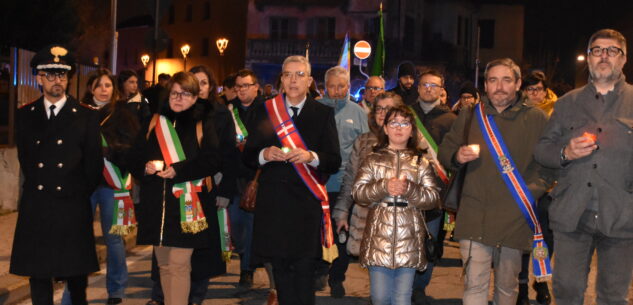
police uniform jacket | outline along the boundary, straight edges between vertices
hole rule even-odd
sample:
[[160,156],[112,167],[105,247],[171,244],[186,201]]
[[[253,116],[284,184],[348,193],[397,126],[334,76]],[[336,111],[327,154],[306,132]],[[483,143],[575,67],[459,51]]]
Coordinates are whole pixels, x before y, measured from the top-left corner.
[[99,133],[99,113],[87,106],[83,106],[70,96],[53,120],[48,120],[43,97],[17,111],[17,144],[19,161],[25,179],[18,211],[18,217],[11,260],[10,272],[17,275],[37,277],[63,277],[87,274],[99,270],[95,249],[93,230],[93,218],[89,197],[100,181],[103,165]]

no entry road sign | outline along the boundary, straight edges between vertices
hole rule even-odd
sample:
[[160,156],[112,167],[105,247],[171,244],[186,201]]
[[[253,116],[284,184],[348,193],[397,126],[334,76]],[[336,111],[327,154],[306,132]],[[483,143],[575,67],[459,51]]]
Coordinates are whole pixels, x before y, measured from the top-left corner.
[[367,41],[361,40],[354,45],[354,55],[358,58],[362,60],[366,59],[370,56],[371,52],[371,46]]

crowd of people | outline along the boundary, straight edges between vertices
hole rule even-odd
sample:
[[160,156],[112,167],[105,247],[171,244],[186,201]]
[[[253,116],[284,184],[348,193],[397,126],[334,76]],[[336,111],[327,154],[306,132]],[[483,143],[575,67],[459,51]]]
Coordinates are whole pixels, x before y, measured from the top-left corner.
[[[324,93],[319,94],[307,57],[290,55],[283,61],[276,93],[271,85],[261,85],[255,72],[244,68],[219,83],[209,68],[200,65],[173,75],[160,74],[156,85],[141,92],[136,73],[127,69],[116,75],[101,67],[88,77],[85,94],[80,101],[65,93],[74,65],[73,54],[58,44],[39,51],[31,62],[44,96],[18,109],[16,124],[18,153],[24,179],[10,268],[11,273],[30,277],[32,304],[53,305],[53,281],[66,281],[62,304],[86,305],[87,275],[98,270],[92,221],[97,207],[107,250],[106,272],[107,304],[123,303],[128,279],[123,236],[137,228],[137,245],[153,245],[152,290],[148,305],[202,304],[211,278],[225,273],[232,250],[239,255],[240,269],[239,289],[251,289],[254,269],[265,268],[270,288],[267,304],[302,305],[315,304],[315,292],[329,286],[332,298],[345,297],[345,274],[351,258],[357,257],[361,266],[368,269],[372,305],[431,304],[426,292],[447,237],[459,242],[464,278],[464,305],[488,305],[490,278],[494,272],[494,305],[527,305],[531,261],[538,304],[582,305],[593,251],[598,256],[597,304],[626,305],[633,270],[633,166],[633,87],[626,82],[621,69],[626,62],[626,38],[616,30],[604,29],[592,34],[587,47],[589,83],[557,99],[542,71],[533,71],[524,76],[515,62],[507,58],[494,59],[485,66],[483,92],[466,82],[452,107],[446,100],[444,73],[433,69],[418,70],[411,62],[399,64],[397,86],[387,91],[382,76],[368,77],[361,101],[350,98],[350,71],[336,65],[325,72]],[[444,209],[443,194],[456,187],[462,191],[457,210]],[[553,275],[553,296],[547,284]]]

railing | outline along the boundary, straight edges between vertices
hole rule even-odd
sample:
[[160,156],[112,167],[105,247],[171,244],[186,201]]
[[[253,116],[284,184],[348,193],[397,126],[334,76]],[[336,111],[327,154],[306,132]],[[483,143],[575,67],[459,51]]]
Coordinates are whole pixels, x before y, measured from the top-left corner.
[[247,41],[247,50],[246,54],[247,60],[258,61],[271,61],[280,63],[286,57],[292,55],[306,55],[306,44],[310,43],[309,53],[310,61],[319,63],[337,61],[340,55],[343,42],[342,40],[277,40],[255,39],[251,39]]

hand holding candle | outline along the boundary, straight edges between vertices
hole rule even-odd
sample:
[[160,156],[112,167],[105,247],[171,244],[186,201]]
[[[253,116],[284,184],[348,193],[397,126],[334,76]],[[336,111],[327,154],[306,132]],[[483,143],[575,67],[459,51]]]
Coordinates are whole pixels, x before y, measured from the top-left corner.
[[155,161],[151,161],[154,166],[155,170],[158,171],[162,171],[164,168],[164,161],[160,160],[153,160]]
[[594,144],[597,140],[597,136],[594,134],[588,132],[584,132],[582,136],[594,142]]
[[565,159],[569,161],[585,157],[589,155],[594,151],[598,149],[598,145],[596,144],[597,136],[588,132],[584,132],[581,136],[574,138],[570,139],[569,143],[565,147],[563,152]]
[[480,148],[479,144],[471,144],[467,146],[470,147],[474,154],[475,153],[478,157],[480,152]]

